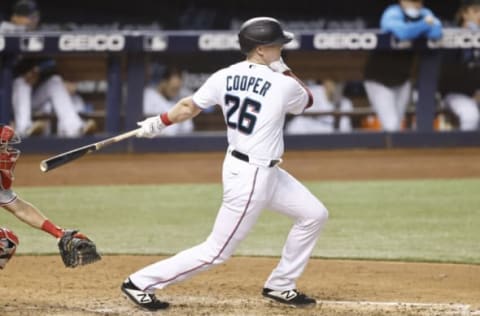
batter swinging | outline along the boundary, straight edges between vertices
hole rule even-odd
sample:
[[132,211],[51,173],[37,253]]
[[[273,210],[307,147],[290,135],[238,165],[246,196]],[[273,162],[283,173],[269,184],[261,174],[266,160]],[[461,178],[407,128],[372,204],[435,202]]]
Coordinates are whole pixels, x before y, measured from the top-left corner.
[[142,128],[138,134],[139,137],[155,137],[167,126],[195,117],[204,109],[217,104],[221,106],[228,129],[228,148],[223,165],[223,201],[210,236],[202,243],[165,260],[159,261],[132,274],[122,284],[121,289],[134,303],[148,310],[166,309],[169,304],[156,299],[154,291],[191,277],[199,272],[226,261],[252,228],[263,209],[268,208],[293,218],[295,222],[289,234],[279,263],[265,283],[262,295],[278,302],[298,307],[315,305],[316,301],[296,290],[296,281],[303,271],[328,216],[327,209],[307,188],[279,166],[284,149],[283,130],[286,113],[299,114],[312,104],[313,100],[309,91],[285,64],[281,58],[281,51],[284,44],[292,40],[293,34],[283,31],[279,22],[272,18],[260,17],[249,20],[242,25],[239,34],[240,48],[247,57],[245,61],[234,64],[213,74],[193,96],[181,100],[170,111],[158,116],[149,118],[139,123]]

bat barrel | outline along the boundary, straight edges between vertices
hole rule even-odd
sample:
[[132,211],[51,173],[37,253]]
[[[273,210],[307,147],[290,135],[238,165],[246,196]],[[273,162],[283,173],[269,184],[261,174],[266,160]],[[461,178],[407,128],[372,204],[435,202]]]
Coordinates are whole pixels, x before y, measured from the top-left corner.
[[46,172],[49,171],[49,167],[47,162],[45,160],[41,162],[40,165],[40,169],[42,172]]
[[139,128],[110,138],[69,151],[44,160],[40,164],[40,170],[43,172],[47,172],[53,169],[61,166],[69,162],[77,159],[87,154],[92,152],[97,151],[105,147],[115,143],[137,135],[141,128]]
[[69,162],[77,159],[97,149],[95,145],[96,144],[92,144],[64,153],[58,155],[42,161],[40,164],[40,170],[43,172],[47,172],[58,167],[63,165]]

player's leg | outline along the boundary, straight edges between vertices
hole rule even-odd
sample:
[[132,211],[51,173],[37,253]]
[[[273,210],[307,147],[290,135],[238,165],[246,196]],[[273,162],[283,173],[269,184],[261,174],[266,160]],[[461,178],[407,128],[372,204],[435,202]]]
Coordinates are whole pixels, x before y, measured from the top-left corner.
[[50,102],[58,119],[58,135],[66,137],[76,137],[83,134],[84,123],[77,112],[71,98],[61,77],[57,75],[54,75],[38,87],[33,94],[33,102],[35,105]]
[[453,93],[446,96],[445,100],[447,104],[453,113],[459,118],[460,128],[463,131],[468,131],[477,130],[479,127],[480,115],[478,106],[473,98],[466,95],[460,94],[453,94]]
[[[341,132],[352,132],[352,121],[350,116],[346,115],[342,115],[340,118],[339,126],[338,130]],[[354,109],[352,101],[348,98],[344,97],[342,97],[340,101],[340,112],[344,113],[348,113],[353,112]]]
[[32,125],[32,105],[31,101],[32,95],[32,90],[31,85],[27,83],[23,77],[18,77],[13,81],[12,88],[12,105],[14,114],[15,126],[16,131],[22,136],[28,135],[30,129]]
[[[15,253],[16,249],[19,244],[19,240],[17,236],[10,230],[5,228],[0,227],[0,269],[4,269],[6,265]],[[9,190],[0,189],[0,206],[4,207],[5,205],[13,202],[16,198],[15,193]],[[4,184],[0,179],[0,187]],[[0,174],[1,179],[1,173]]]
[[271,168],[258,168],[228,155],[224,162],[223,175],[224,191],[222,205],[218,213],[213,229],[206,241],[199,245],[181,252],[174,256],[141,269],[130,276],[130,280],[141,290],[152,293],[155,289],[159,289],[191,277],[196,274],[228,259],[232,254],[238,245],[246,236],[256,221],[267,200],[271,190],[269,183],[271,179]]
[[396,95],[392,89],[380,83],[374,81],[370,81],[366,80],[364,84],[370,102],[375,111],[376,112],[384,130],[387,131],[398,131],[400,127],[400,124],[398,116],[398,112],[396,108]]
[[412,85],[410,81],[408,81],[403,84],[395,88],[395,92],[396,108],[398,120],[398,125],[400,130],[401,129],[403,120],[409,103],[411,99],[412,89]]
[[328,212],[325,206],[302,184],[292,176],[282,169],[278,168],[277,179],[278,179],[272,199],[269,206],[273,210],[281,213],[293,218],[295,222],[289,234],[283,249],[281,259],[278,265],[273,271],[265,283],[265,288],[271,289],[277,291],[291,290],[296,288],[296,281],[303,271],[306,266],[320,233],[328,218]]

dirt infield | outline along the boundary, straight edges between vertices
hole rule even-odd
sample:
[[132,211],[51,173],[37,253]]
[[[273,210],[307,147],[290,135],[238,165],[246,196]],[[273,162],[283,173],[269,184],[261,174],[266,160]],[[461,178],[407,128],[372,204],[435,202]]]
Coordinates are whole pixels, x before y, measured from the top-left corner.
[[[277,262],[278,258],[254,258],[236,257],[224,265],[183,283],[168,288],[160,293],[161,298],[171,301],[174,306],[164,315],[480,315],[480,266],[467,265],[334,260],[312,260],[299,283],[300,289],[322,300],[315,309],[295,310],[274,305],[263,300],[259,294],[264,280]],[[121,297],[119,286],[123,278],[135,270],[160,258],[151,256],[108,256],[99,263],[79,269],[68,270],[63,267],[58,256],[17,256],[0,275],[0,315],[144,315]],[[302,180],[320,180],[446,178],[480,177],[480,149],[457,149],[453,150],[424,150],[297,152],[287,154],[283,166]],[[18,186],[108,184],[145,184],[179,182],[219,182],[222,153],[203,153],[199,154],[126,155],[93,155],[43,175],[39,171],[37,163],[46,156],[24,156],[19,162],[16,173]]]

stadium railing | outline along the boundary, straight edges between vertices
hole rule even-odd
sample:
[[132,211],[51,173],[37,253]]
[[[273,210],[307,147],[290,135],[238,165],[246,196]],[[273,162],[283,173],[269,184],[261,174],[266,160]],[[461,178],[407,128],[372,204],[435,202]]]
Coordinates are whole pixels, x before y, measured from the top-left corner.
[[[103,32],[33,32],[18,34],[0,34],[0,54],[3,62],[0,77],[0,122],[8,123],[11,117],[11,93],[12,65],[17,54],[58,55],[65,56],[83,54],[87,56],[106,55],[107,70],[106,79],[108,88],[106,93],[105,112],[105,133],[109,135],[135,128],[136,122],[143,117],[141,107],[145,82],[146,57],[150,55],[174,54],[207,54],[232,53],[232,56],[240,57],[236,33],[228,31],[125,31]],[[408,133],[394,133],[390,136],[386,133],[377,133],[337,135],[335,141],[340,141],[339,147],[368,147],[374,142],[374,147],[395,146],[395,139],[400,139],[397,144],[414,146],[423,145],[480,145],[477,132],[469,133],[454,132],[448,133],[435,133],[433,129],[437,103],[435,97],[441,50],[480,47],[480,34],[456,29],[446,29],[443,38],[439,41],[416,40],[412,42],[406,41],[398,41],[388,34],[382,33],[377,30],[300,32],[296,34],[296,39],[286,46],[287,51],[299,52],[352,51],[391,50],[416,49],[421,55],[418,76],[418,100],[416,110],[416,130]],[[122,93],[123,73],[126,77],[126,93]],[[305,148],[311,140],[307,136],[302,143]],[[330,147],[331,141],[321,140],[325,147]],[[316,140],[310,147],[322,147]],[[48,139],[40,141],[49,145]],[[147,140],[137,140],[140,145]],[[193,149],[199,149],[197,144]]]

